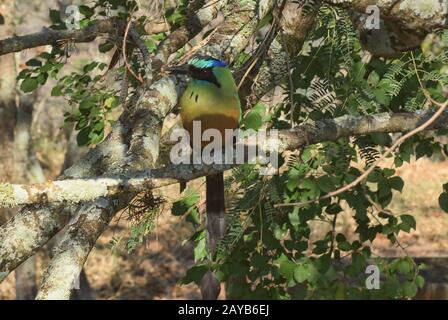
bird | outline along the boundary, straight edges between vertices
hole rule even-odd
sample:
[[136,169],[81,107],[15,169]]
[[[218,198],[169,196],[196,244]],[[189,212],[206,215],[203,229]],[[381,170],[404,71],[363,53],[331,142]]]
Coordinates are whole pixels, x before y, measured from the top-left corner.
[[[190,135],[190,139],[198,139],[193,136],[193,121],[201,121],[201,138],[203,132],[208,129],[217,129],[221,134],[223,148],[229,144],[233,143],[233,139],[225,139],[225,129],[237,130],[242,117],[241,105],[237,86],[228,65],[225,61],[209,56],[199,55],[192,58],[185,64],[167,68],[170,73],[183,74],[190,77],[185,90],[179,100],[181,120],[184,128]],[[218,240],[223,238],[225,234],[225,194],[223,173],[206,176],[206,205],[207,227],[207,243],[211,257],[215,257]],[[216,290],[201,289],[204,298],[204,292],[215,292],[211,294],[205,294],[206,297],[217,296]],[[201,141],[201,148],[205,147],[210,141]],[[209,277],[203,277],[210,284]]]

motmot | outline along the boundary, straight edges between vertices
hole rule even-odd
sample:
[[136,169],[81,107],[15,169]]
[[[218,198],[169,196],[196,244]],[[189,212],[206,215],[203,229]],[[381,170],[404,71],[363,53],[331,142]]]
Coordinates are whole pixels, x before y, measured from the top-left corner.
[[[169,72],[188,75],[190,79],[185,90],[180,99],[180,113],[183,126],[188,132],[191,139],[201,139],[201,147],[204,148],[209,142],[204,142],[201,138],[204,131],[208,129],[217,129],[221,135],[223,148],[234,140],[226,140],[225,129],[237,129],[242,116],[241,106],[236,83],[228,66],[224,61],[208,56],[195,56],[185,64],[167,68]],[[212,258],[216,252],[217,241],[225,236],[225,206],[223,173],[206,176],[206,203],[208,244]],[[200,121],[201,127],[201,137],[193,137],[193,121]]]

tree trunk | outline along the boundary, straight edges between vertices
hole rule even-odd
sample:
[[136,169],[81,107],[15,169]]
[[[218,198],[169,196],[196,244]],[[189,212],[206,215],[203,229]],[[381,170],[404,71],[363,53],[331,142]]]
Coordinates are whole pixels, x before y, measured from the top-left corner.
[[[45,180],[41,170],[33,170],[36,179],[29,179],[28,171],[30,155],[33,151],[31,141],[31,125],[34,96],[29,96],[23,97],[22,101],[18,103],[18,94],[16,84],[16,75],[17,75],[15,54],[8,54],[0,57],[0,69],[2,72],[2,77],[0,81],[0,151],[0,182],[14,181],[18,183],[41,182]],[[16,269],[15,273],[16,285],[16,300],[25,300],[34,299],[37,292],[36,277],[36,258],[33,256]],[[3,16],[3,24],[0,28],[0,38],[8,37],[14,34],[14,1],[6,0],[0,0],[0,10]],[[18,210],[7,210],[0,213],[5,219],[10,217]],[[32,167],[35,169],[36,165]]]

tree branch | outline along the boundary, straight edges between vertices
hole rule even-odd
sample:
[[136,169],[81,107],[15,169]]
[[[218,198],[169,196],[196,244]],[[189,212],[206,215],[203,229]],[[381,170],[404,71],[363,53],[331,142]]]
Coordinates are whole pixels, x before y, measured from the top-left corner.
[[77,43],[88,42],[92,41],[101,34],[113,32],[117,32],[117,30],[122,30],[124,27],[118,20],[110,19],[105,20],[100,20],[85,28],[74,30],[56,30],[45,28],[42,31],[31,34],[20,36],[15,36],[1,40],[0,41],[0,56],[8,53],[17,52],[27,49],[48,45],[56,45],[58,40],[68,39]]
[[[70,202],[80,202],[91,201],[103,197],[110,197],[125,193],[139,192],[176,183],[180,180],[190,180],[200,177],[224,171],[236,166],[235,161],[234,164],[224,165],[181,165],[177,166],[171,165],[160,168],[107,177],[94,177],[83,179],[70,179],[30,185],[0,184],[0,206],[10,206],[35,203]],[[279,146],[279,151],[294,150],[307,145],[329,141],[334,141],[342,137],[356,136],[380,132],[392,133],[413,130],[434,115],[434,110],[422,112],[412,113],[381,114],[365,116],[346,116],[320,121],[313,126],[306,124],[298,126],[292,130],[280,130],[278,141],[271,141],[270,145]],[[448,126],[448,112],[445,112],[435,123],[426,129],[434,129]]]
[[447,27],[448,19],[448,3],[445,1],[421,0],[405,0],[385,1],[379,0],[375,1],[369,0],[325,0],[326,3],[365,14],[368,6],[375,5],[380,9],[381,18],[385,20],[390,20],[405,29],[423,33],[429,33],[438,28],[443,28]]
[[[368,0],[326,0],[327,3],[347,9],[351,16],[359,38],[363,48],[370,52],[373,56],[389,58],[398,58],[405,52],[412,50],[420,46],[427,34],[433,32],[438,28],[446,28],[448,24],[448,5],[447,1],[417,0],[374,1]],[[379,9],[379,28],[369,28],[366,24],[366,19],[373,13],[369,10],[373,5]]]
[[69,224],[66,232],[54,251],[54,255],[48,268],[43,275],[43,279],[36,299],[41,300],[47,299],[52,300],[70,299],[71,294],[75,286],[87,257],[98,238],[107,226],[113,216],[114,212],[109,205],[109,199],[102,198],[92,203],[88,203],[79,208],[78,214]]

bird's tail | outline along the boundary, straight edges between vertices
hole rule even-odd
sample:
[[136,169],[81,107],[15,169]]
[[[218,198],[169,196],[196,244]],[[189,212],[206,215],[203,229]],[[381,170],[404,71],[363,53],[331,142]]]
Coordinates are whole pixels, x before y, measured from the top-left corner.
[[181,193],[185,190],[187,186],[187,182],[183,180],[179,182],[180,187],[179,190],[180,188],[180,193]]
[[[215,259],[217,248],[217,242],[224,237],[226,229],[225,222],[225,198],[223,173],[216,174],[206,177],[206,202],[207,224],[207,245],[211,259]],[[210,300],[215,300],[218,298],[220,291],[220,284],[213,272],[210,271],[206,273],[201,282],[201,291],[203,299]]]
[[207,223],[207,236],[208,246],[212,259],[214,259],[216,252],[217,241],[225,236],[225,215],[224,182],[223,173],[219,173],[217,174],[206,177],[206,201]]

